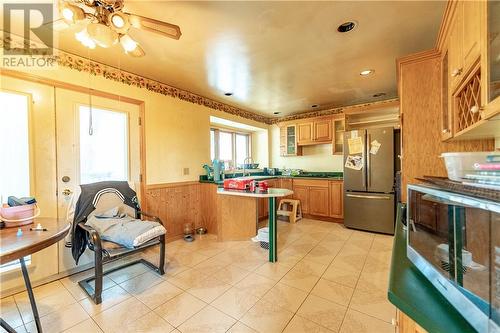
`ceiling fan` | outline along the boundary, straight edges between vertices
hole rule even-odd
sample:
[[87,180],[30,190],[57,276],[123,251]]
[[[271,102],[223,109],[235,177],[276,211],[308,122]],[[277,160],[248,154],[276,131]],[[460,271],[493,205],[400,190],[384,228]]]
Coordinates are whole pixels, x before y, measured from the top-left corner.
[[134,57],[141,57],[146,54],[137,41],[132,38],[129,33],[131,29],[138,29],[158,34],[162,36],[179,40],[181,33],[179,26],[154,19],[134,14],[123,12],[124,0],[61,0],[59,8],[62,17],[51,24],[54,30],[61,30],[70,26],[82,27],[81,30],[75,33],[75,38],[85,46],[89,48],[93,49],[97,46],[107,48],[119,42],[126,53]]

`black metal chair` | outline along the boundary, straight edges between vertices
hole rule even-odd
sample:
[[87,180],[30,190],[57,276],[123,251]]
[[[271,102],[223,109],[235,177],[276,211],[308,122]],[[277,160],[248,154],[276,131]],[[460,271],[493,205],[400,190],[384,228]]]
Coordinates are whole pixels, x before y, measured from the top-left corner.
[[[80,281],[78,283],[92,299],[97,304],[102,303],[103,280],[103,276],[129,266],[141,263],[156,271],[159,275],[164,275],[165,253],[165,234],[155,238],[140,246],[133,249],[126,248],[118,244],[111,242],[102,240],[98,232],[83,222],[77,225],[87,232],[89,241],[88,247],[94,254],[94,268],[95,272],[94,276]],[[96,209],[89,217],[96,213],[106,211],[114,207],[118,207],[121,211],[137,218],[149,218],[146,220],[151,220],[156,221],[163,225],[162,221],[157,217],[135,209],[124,204],[122,200],[115,194],[111,192],[102,195],[96,205]],[[105,272],[103,268],[104,264],[109,263],[151,247],[159,245],[160,250],[159,262],[158,267],[145,259],[140,259],[120,265]],[[95,288],[91,286],[90,282],[95,280]]]

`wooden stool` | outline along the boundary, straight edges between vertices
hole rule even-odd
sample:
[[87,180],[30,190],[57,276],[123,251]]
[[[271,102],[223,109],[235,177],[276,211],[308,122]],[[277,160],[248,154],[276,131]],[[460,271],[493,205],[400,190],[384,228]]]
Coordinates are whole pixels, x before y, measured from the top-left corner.
[[[289,220],[289,222],[293,224],[295,223],[302,218],[302,212],[299,200],[289,199],[282,199],[279,204],[279,206],[277,210],[277,215],[286,216],[288,216]],[[283,205],[289,205],[293,208],[292,209],[291,211],[286,209],[284,209]]]

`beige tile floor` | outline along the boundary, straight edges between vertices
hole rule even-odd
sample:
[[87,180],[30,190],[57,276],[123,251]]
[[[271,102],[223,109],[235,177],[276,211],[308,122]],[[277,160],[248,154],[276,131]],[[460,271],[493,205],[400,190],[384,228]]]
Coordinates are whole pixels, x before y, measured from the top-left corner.
[[[180,240],[167,244],[167,272],[162,277],[140,264],[109,274],[104,280],[103,304],[95,305],[77,285],[77,281],[92,274],[88,271],[34,288],[44,332],[184,332],[259,332],[263,333],[284,332],[302,332],[383,333],[396,331],[391,322],[395,315],[395,309],[387,300],[386,294],[393,237],[346,229],[340,224],[304,219],[295,225],[279,221],[279,262],[272,264],[267,261],[267,252],[251,241],[217,243],[213,235],[205,235],[190,244]],[[1,316],[22,332],[36,332],[26,292],[1,299]],[[158,260],[157,250],[152,249],[142,255],[152,260]]]

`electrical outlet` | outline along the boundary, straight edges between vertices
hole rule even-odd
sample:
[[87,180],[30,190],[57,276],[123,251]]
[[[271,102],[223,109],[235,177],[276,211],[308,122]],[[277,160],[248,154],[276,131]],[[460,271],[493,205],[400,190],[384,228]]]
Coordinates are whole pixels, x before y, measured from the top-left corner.
[[189,175],[189,168],[183,168],[183,175]]

